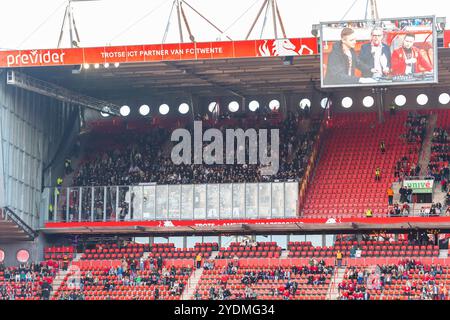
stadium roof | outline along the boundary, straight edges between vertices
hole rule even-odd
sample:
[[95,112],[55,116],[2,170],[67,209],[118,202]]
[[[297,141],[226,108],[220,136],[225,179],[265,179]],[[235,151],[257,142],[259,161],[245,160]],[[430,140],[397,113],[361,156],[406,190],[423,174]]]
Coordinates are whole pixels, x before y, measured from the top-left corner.
[[[152,62],[148,63],[122,64],[117,68],[113,66],[108,68],[101,67],[96,69],[81,70],[80,74],[72,74],[70,67],[53,67],[23,68],[23,71],[34,77],[63,86],[69,89],[98,98],[107,99],[120,99],[153,96],[184,96],[191,94],[198,96],[233,95],[248,97],[267,94],[293,93],[312,90],[313,82],[320,89],[320,59],[318,55],[293,57],[293,64],[284,64],[281,57],[190,61]],[[433,87],[447,87],[450,83],[450,49],[440,48],[439,53],[439,84],[429,85]],[[397,86],[396,90],[407,87],[425,87],[422,85]]]

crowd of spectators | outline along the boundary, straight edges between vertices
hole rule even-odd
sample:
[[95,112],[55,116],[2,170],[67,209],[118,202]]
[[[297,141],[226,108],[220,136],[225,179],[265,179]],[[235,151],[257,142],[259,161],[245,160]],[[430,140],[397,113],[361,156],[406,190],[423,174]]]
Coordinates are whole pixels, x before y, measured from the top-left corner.
[[[396,281],[401,281],[402,285],[401,289],[403,295],[409,299],[413,297],[418,290],[420,290],[420,299],[427,300],[442,300],[446,299],[448,295],[448,291],[444,283],[438,284],[435,276],[444,274],[444,269],[440,264],[434,265],[423,265],[420,261],[406,259],[400,261],[396,264],[389,264],[377,265],[374,271],[370,271],[354,266],[348,267],[345,276],[345,280],[338,285],[339,299],[344,300],[370,300],[370,290],[380,290],[382,295],[384,295],[384,290]],[[419,278],[413,276],[414,272],[418,274]]]
[[[245,271],[242,275],[240,281],[245,287],[244,292],[233,292],[229,289],[228,284],[229,276],[238,274],[239,267],[237,261],[233,261],[224,266],[216,286],[211,286],[208,292],[208,299],[213,300],[227,300],[231,298],[239,300],[254,300],[258,298],[258,293],[252,286],[262,282],[283,280],[285,282],[277,287],[270,288],[269,296],[279,296],[288,301],[296,295],[300,284],[295,279],[295,275],[306,275],[308,285],[325,285],[327,278],[333,274],[334,270],[333,266],[329,266],[322,260],[311,259],[308,266],[294,266],[287,268],[278,267],[270,270],[253,270]],[[193,299],[200,300],[202,296],[197,290]]]
[[[171,149],[176,143],[170,141],[170,134],[168,130],[159,128],[149,134],[137,133],[129,133],[111,138],[116,141],[115,147],[100,154],[88,148],[86,153],[93,154],[80,167],[73,180],[74,186],[92,186],[131,185],[144,182],[153,182],[161,184],[215,183],[250,182],[257,182],[294,179],[301,177],[314,141],[315,136],[318,130],[318,124],[313,125],[309,133],[299,134],[297,117],[290,113],[283,122],[267,129],[279,129],[280,139],[279,157],[280,161],[278,174],[271,176],[263,176],[259,165],[246,164],[238,165],[209,165],[187,164],[175,165],[170,158]],[[223,126],[218,128],[223,132],[228,128]],[[209,129],[205,125],[204,130]],[[187,129],[193,131],[192,127]]]
[[405,124],[407,130],[404,136],[403,136],[407,142],[411,147],[409,151],[409,155],[405,155],[398,161],[394,167],[394,175],[399,181],[403,181],[405,178],[419,176],[421,171],[421,168],[419,164],[413,162],[411,155],[419,152],[424,139],[426,134],[426,130],[428,118],[428,116],[418,114],[414,112],[410,112],[408,115],[407,120]]
[[340,283],[338,285],[338,292],[340,300],[370,300],[370,294],[366,288],[366,284],[369,278],[369,274],[367,270],[362,269],[352,266],[347,268],[346,274],[344,276],[345,279]]
[[436,128],[433,133],[430,162],[428,166],[428,176],[433,176],[436,181],[441,181],[441,186],[443,191],[447,191],[447,185],[450,178],[450,171],[449,167],[450,155],[450,145],[448,142],[448,135],[447,131],[441,128]]
[[15,300],[19,298],[26,299],[37,297],[43,300],[49,300],[52,289],[51,285],[55,276],[58,271],[58,264],[52,261],[48,261],[43,263],[29,263],[21,264],[17,267],[6,267],[2,264],[0,264],[0,273],[3,273],[0,277],[0,300]]
[[[89,270],[84,275],[79,278],[73,277],[67,282],[67,286],[70,290],[60,296],[60,300],[84,300],[86,286],[99,286],[106,292],[112,292],[116,290],[117,286],[128,286],[132,287],[145,285],[148,286],[162,285],[167,286],[171,295],[180,297],[184,289],[184,283],[178,279],[181,276],[190,276],[192,271],[191,267],[176,268],[173,266],[167,268],[161,264],[158,260],[151,257],[147,259],[123,259],[120,266],[108,268],[104,269],[102,274],[98,275]],[[158,300],[160,296],[159,289],[155,288],[154,292],[155,300]],[[146,270],[151,272],[146,274]]]
[[406,137],[408,143],[415,143],[420,145],[424,139],[426,134],[426,130],[428,119],[428,115],[421,115],[415,112],[409,112],[406,123],[407,130]]

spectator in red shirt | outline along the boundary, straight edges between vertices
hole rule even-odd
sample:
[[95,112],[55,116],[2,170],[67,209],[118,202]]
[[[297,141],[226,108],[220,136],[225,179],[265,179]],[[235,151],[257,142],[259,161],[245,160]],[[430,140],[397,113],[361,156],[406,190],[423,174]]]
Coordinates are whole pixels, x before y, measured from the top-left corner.
[[408,295],[408,301],[410,298],[411,292],[411,288],[408,286],[404,286],[404,293],[407,297]]
[[278,294],[280,295],[284,294],[285,288],[285,286],[284,285],[280,285],[278,288]]
[[225,273],[221,278],[221,283],[222,285],[226,285],[228,280],[228,277]]

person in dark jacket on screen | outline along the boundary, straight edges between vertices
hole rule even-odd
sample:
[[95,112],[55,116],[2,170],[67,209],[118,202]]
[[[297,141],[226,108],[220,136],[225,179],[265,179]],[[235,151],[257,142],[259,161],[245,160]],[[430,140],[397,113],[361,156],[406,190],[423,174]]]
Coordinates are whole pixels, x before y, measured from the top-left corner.
[[356,38],[354,30],[350,28],[344,28],[341,33],[341,41],[335,43],[328,59],[326,75],[324,81],[325,85],[348,85],[362,83],[375,83],[376,79],[357,77],[354,70],[359,69],[364,74],[371,73],[371,68],[362,62],[357,55],[355,51],[356,42]]

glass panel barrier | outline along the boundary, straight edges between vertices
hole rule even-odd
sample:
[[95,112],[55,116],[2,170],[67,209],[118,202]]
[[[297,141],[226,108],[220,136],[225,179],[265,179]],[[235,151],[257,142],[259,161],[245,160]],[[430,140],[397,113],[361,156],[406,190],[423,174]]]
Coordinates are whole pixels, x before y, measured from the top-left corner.
[[233,194],[232,185],[230,184],[221,184],[220,186],[219,184],[220,190],[220,204],[219,202],[220,208],[220,218],[223,219],[227,219],[232,218],[233,206],[232,197],[233,199]]
[[259,208],[259,212],[258,217],[261,218],[270,218],[271,216],[271,184],[269,183],[259,183],[258,185],[259,191],[258,189]]
[[85,222],[87,221],[91,221],[91,202],[92,196],[91,187],[82,187],[82,213],[81,220]]
[[194,185],[194,219],[205,219],[206,217],[206,185]]
[[57,203],[56,210],[57,214],[56,218],[58,222],[67,222],[66,216],[67,202],[67,189],[65,188],[59,187],[55,189],[55,193],[57,198]]
[[207,187],[207,219],[218,219],[219,217],[219,185],[217,184],[208,184]]
[[272,218],[280,218],[284,217],[284,183],[272,183]]
[[233,192],[233,219],[244,219],[245,217],[245,184],[232,184]]
[[170,184],[168,194],[169,192],[169,202],[168,206],[169,214],[169,219],[178,220],[181,218],[181,185],[171,185]]
[[80,214],[79,216],[80,210],[80,188],[70,188],[69,195],[69,221],[72,222],[79,222]]
[[143,219],[146,220],[155,220],[155,204],[156,206],[155,198],[156,186],[144,186],[143,193]]
[[246,183],[245,194],[246,216],[246,218],[251,218],[249,219],[257,218],[258,214],[258,198],[257,194],[258,190],[257,185],[256,183],[248,183],[247,185]]
[[73,222],[102,221],[121,221],[170,220],[235,219],[245,219],[297,217],[298,203],[298,182],[276,182],[274,183],[251,183],[188,185],[158,185],[91,187],[53,188],[46,188],[41,203],[47,204],[45,217],[46,221],[69,221]]
[[162,186],[156,186],[156,219],[159,220],[167,220],[168,218],[168,187],[169,186],[166,185]]
[[296,182],[287,182],[289,183],[285,183],[285,217],[290,218],[295,217],[297,216],[298,196],[298,183]]
[[105,209],[106,209],[105,216],[105,221],[115,221],[116,219],[115,213],[116,199],[117,194],[116,189],[116,187],[106,187],[105,190],[106,190],[106,194]]
[[103,221],[104,211],[104,188],[102,187],[94,187],[94,221]]
[[193,196],[193,192],[194,190],[193,185],[182,185],[181,210],[181,219],[191,220],[194,219],[193,215],[194,205]]
[[125,221],[130,219],[129,217],[130,197],[129,191],[129,187],[119,187],[119,199],[118,203],[119,209],[118,207],[119,213],[119,221]]
[[143,186],[134,186],[130,188],[131,203],[130,212],[130,220],[137,221],[142,221],[143,215],[142,216],[143,206]]

